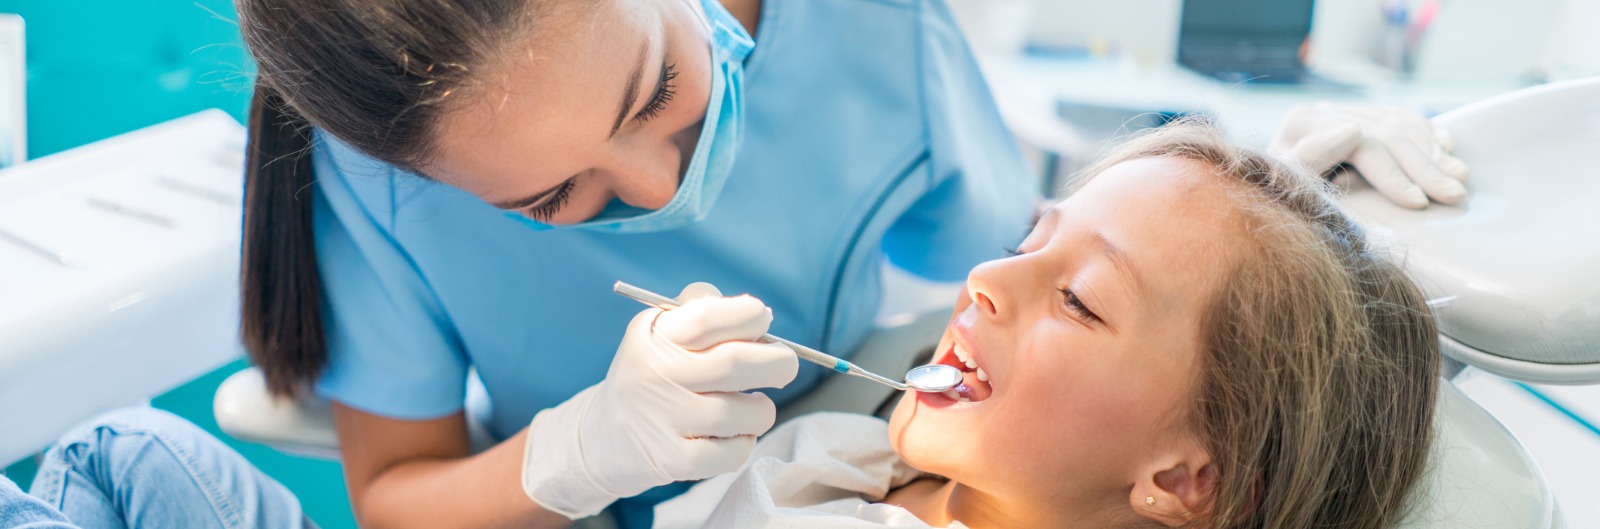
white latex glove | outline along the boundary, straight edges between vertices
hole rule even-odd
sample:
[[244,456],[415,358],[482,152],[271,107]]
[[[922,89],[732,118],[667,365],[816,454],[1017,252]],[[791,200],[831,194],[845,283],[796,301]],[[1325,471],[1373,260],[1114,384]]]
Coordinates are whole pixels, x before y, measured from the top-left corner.
[[739,393],[750,389],[785,386],[797,375],[797,354],[783,345],[753,342],[768,331],[772,313],[761,301],[748,295],[724,298],[712,285],[697,282],[686,287],[677,299],[685,305],[670,312],[652,308],[640,313],[630,322],[605,379],[561,404],[537,414],[529,427],[522,471],[522,486],[529,497],[546,509],[575,519],[595,514],[618,498],[629,497],[674,481],[702,479],[737,470],[748,457],[757,436],[773,427],[776,407],[766,395]]
[[1292,156],[1316,174],[1323,174],[1340,163],[1348,163],[1373,187],[1392,201],[1405,207],[1424,208],[1430,199],[1445,204],[1455,204],[1466,196],[1467,191],[1463,184],[1469,170],[1462,161],[1448,154],[1453,148],[1453,140],[1445,130],[1418,114],[1401,109],[1377,107],[1364,107],[1320,102],[1296,107],[1288,114],[1273,141],[1272,149]]

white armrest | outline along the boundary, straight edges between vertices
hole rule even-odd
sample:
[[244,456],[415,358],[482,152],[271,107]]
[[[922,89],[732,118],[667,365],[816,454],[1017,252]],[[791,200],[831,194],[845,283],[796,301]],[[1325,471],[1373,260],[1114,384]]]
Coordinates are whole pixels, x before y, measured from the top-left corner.
[[1398,525],[1398,529],[1565,529],[1551,490],[1531,457],[1505,427],[1452,384],[1441,381],[1435,419],[1436,436],[1426,473],[1419,484],[1413,509]]
[[263,377],[257,368],[251,367],[232,375],[221,384],[214,397],[214,414],[219,427],[230,436],[240,440],[268,445],[285,452],[317,458],[335,459],[339,457],[338,441],[333,424],[329,401],[311,395],[299,400],[275,399],[268,394]]
[[[311,394],[299,400],[274,399],[268,394],[263,377],[257,368],[251,367],[232,375],[219,386],[214,398],[214,414],[219,427],[230,436],[243,441],[265,444],[283,452],[321,459],[339,459],[340,453],[329,401]],[[468,428],[475,450],[483,450],[494,443],[473,412],[488,403],[479,383],[475,378],[469,380],[467,403]],[[616,524],[610,513],[604,513],[574,522],[571,529],[615,529]]]

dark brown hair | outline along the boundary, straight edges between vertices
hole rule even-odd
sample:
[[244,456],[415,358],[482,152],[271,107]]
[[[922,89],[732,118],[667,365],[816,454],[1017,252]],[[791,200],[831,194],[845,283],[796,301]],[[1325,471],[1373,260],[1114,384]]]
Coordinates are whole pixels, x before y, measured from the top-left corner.
[[530,0],[236,0],[241,33],[259,69],[250,110],[243,230],[241,339],[275,395],[293,396],[317,376],[327,360],[326,334],[322,318],[322,285],[317,264],[312,218],[311,127],[316,127],[372,157],[412,171],[432,155],[433,132],[448,105],[474,86],[474,72],[531,26]]
[[1414,487],[1422,476],[1430,446],[1439,363],[1436,323],[1421,291],[1385,249],[1370,242],[1362,229],[1340,209],[1331,186],[1290,163],[1233,144],[1211,125],[1189,118],[1138,136],[1086,170],[1087,179],[1118,163],[1139,158],[1168,157],[1201,162],[1229,187],[1255,241],[1220,287],[1202,323],[1202,364],[1188,421],[1208,446],[1219,479],[1195,527],[1295,529],[1317,527],[1372,529],[1392,527],[1407,511]]

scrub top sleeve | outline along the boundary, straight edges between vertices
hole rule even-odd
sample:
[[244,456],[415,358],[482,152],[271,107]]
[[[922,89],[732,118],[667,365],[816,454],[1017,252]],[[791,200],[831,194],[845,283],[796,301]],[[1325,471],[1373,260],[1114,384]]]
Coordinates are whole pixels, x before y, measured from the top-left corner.
[[945,3],[937,0],[920,1],[918,61],[930,155],[926,167],[930,191],[897,220],[885,237],[885,250],[893,264],[930,280],[951,281],[961,279],[974,265],[1004,255],[1004,249],[1015,245],[1026,235],[1038,197],[1036,184],[1015,141],[1004,124],[982,76]]
[[450,320],[423,276],[379,219],[389,218],[371,210],[395,205],[384,199],[395,194],[382,188],[384,182],[411,177],[391,168],[368,165],[373,171],[360,171],[361,163],[348,161],[349,152],[329,156],[321,145],[313,163],[319,177],[313,198],[318,260],[323,286],[323,316],[330,359],[316,387],[318,394],[370,413],[403,420],[438,418],[463,408],[468,363]]

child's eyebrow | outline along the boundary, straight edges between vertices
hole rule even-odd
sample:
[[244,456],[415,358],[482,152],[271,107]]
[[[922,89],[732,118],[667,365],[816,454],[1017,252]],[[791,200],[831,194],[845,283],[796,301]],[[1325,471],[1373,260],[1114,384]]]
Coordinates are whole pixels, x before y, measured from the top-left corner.
[[1115,269],[1117,269],[1127,278],[1134,288],[1135,292],[1143,294],[1145,291],[1141,276],[1126,253],[1119,247],[1113,243],[1101,232],[1095,231],[1090,239],[1099,247]]

